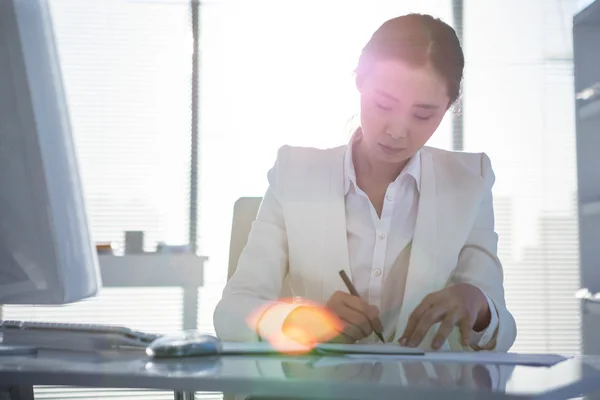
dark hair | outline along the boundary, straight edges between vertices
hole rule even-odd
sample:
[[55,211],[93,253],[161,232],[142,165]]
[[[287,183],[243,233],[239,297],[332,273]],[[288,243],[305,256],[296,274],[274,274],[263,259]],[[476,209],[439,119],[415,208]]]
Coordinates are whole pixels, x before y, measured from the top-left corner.
[[376,60],[401,60],[415,66],[421,66],[430,64],[447,83],[450,106],[459,98],[464,66],[464,55],[458,38],[455,31],[451,26],[439,19],[429,15],[417,14],[409,14],[388,20],[376,31],[363,49],[356,70],[357,80],[362,79],[369,71]]

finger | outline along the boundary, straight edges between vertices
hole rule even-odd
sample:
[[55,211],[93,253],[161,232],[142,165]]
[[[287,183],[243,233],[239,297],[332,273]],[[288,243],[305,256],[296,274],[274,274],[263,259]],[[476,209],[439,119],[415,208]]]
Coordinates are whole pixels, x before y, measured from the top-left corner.
[[409,339],[413,334],[416,327],[423,314],[434,304],[434,296],[428,294],[422,301],[413,311],[410,316],[402,336],[400,340],[400,345],[407,345]]
[[469,314],[462,318],[459,324],[459,329],[461,337],[461,342],[464,347],[470,345],[473,329],[474,323],[475,325],[476,318]]
[[343,303],[348,307],[366,316],[369,312],[369,304],[359,297],[350,295],[347,295],[342,298]]
[[450,334],[454,328],[455,325],[458,320],[458,316],[454,313],[447,313],[440,326],[433,340],[432,345],[433,349],[438,350],[447,339]]
[[333,343],[353,344],[357,340],[348,335],[342,332],[337,336],[328,342]]
[[378,332],[383,332],[383,325],[380,319],[379,312],[378,308],[374,306],[369,306],[369,311],[367,316],[373,328]]
[[412,334],[408,340],[408,347],[416,347],[422,342],[424,337],[432,326],[443,319],[448,311],[445,306],[439,305],[430,308],[425,314],[423,314],[418,323]]
[[355,296],[348,295],[343,300],[345,305],[349,308],[359,313],[365,317],[369,325],[368,331],[370,332],[374,329],[379,332],[383,332],[383,327],[379,317],[379,311],[377,307],[370,305],[360,298]]
[[364,336],[365,337],[371,334],[372,328],[370,323],[366,316],[350,308],[341,306],[343,307],[337,310],[339,317],[344,321],[346,325],[352,325],[356,327],[363,332]]
[[359,327],[352,324],[346,323],[344,325],[343,331],[340,333],[344,334],[349,337],[355,342],[362,339],[370,334],[365,334],[363,330]]
[[343,302],[344,297],[348,295],[349,294],[339,291],[337,291],[333,293],[333,294],[329,299],[326,304],[326,307],[333,308],[339,307]]

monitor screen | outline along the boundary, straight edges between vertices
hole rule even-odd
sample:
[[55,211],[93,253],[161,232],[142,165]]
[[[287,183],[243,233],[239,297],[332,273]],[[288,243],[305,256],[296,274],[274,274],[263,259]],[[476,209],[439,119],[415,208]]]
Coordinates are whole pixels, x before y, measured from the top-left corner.
[[90,234],[63,85],[48,0],[1,0],[0,5],[0,304],[65,304],[96,295],[101,285],[97,258]]

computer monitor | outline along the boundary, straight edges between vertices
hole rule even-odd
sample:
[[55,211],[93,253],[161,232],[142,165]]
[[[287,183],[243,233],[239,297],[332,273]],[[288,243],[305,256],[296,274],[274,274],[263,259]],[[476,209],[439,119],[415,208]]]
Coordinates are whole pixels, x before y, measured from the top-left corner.
[[101,281],[95,249],[91,240],[63,85],[49,6],[47,0],[0,0],[0,304],[26,304],[47,305],[66,304],[96,295],[101,285]]

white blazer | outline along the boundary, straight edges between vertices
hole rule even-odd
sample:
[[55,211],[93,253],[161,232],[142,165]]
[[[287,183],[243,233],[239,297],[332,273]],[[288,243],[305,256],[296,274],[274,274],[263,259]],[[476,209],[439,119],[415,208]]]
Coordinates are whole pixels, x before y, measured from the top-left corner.
[[[270,185],[266,193],[235,272],[225,288],[222,299],[215,310],[214,323],[217,334],[221,339],[231,341],[257,341],[256,327],[248,324],[249,316],[279,299],[284,279],[288,274],[293,294],[324,304],[336,290],[347,291],[338,273],[342,268],[351,276],[346,233],[343,160],[347,145],[324,150],[284,146],[279,150],[277,160],[269,175]],[[404,297],[396,329],[396,341],[403,332],[409,316],[426,295],[458,282],[470,283],[480,288],[492,301],[497,310],[499,323],[495,338],[486,350],[508,351],[516,337],[516,323],[505,305],[502,266],[497,256],[497,236],[495,232],[491,189],[495,179],[489,159],[485,154],[460,153],[425,147],[421,153],[421,190]],[[460,345],[460,336],[456,328],[441,349],[471,350]],[[426,336],[420,347],[429,349],[438,324]]]

